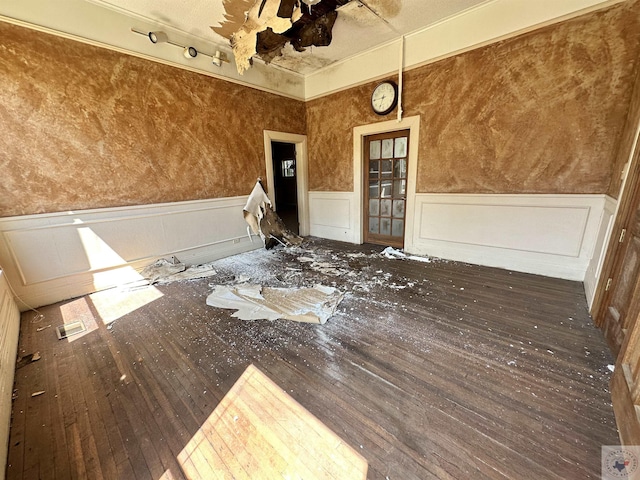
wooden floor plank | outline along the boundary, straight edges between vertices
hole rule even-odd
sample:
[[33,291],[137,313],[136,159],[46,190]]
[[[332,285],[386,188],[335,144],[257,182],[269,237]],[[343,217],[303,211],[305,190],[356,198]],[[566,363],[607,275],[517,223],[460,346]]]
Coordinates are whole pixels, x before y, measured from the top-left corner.
[[254,367],[253,371],[258,373],[252,375],[244,388],[243,394],[237,397],[234,401],[243,407],[242,411],[250,420],[252,425],[262,425],[264,437],[280,455],[286,455],[287,461],[293,462],[297,459],[305,459],[308,467],[298,473],[304,478],[361,478],[362,472],[367,470],[362,468],[363,459],[320,422],[264,376]]
[[[43,359],[17,371],[7,478],[159,478],[170,473],[175,478],[230,478],[218,468],[221,459],[230,469],[245,465],[245,474],[261,465],[237,452],[246,446],[230,424],[221,423],[230,437],[223,438],[209,422],[212,413],[251,364],[368,461],[368,479],[483,478],[600,478],[600,445],[619,443],[608,390],[612,359],[600,332],[592,325],[580,283],[434,259],[429,263],[383,258],[379,248],[312,239],[299,248],[252,252],[216,262],[217,277],[158,286],[155,300],[116,320],[108,328],[90,297],[83,299],[95,319],[96,329],[73,341],[57,341],[53,328],[69,318],[69,301],[42,308],[46,318],[36,325],[30,313],[22,314],[20,352],[44,351]],[[229,311],[209,307],[204,303],[213,283],[228,283],[242,274],[267,287],[334,285],[346,294],[335,315],[324,325],[299,324],[287,321],[243,321],[231,317]],[[281,451],[283,444],[273,440],[274,431],[287,438],[270,395],[255,391],[255,397],[237,404],[238,416],[257,421],[268,416],[273,429],[254,433],[253,446],[264,442],[264,453]],[[306,457],[323,458],[299,445],[292,448],[298,458],[279,453],[265,466],[274,474],[291,461],[309,475],[303,462]],[[337,267],[341,273],[322,272],[300,256]],[[300,428],[315,436],[314,426],[300,421]],[[48,392],[38,397],[29,397],[40,386]]]

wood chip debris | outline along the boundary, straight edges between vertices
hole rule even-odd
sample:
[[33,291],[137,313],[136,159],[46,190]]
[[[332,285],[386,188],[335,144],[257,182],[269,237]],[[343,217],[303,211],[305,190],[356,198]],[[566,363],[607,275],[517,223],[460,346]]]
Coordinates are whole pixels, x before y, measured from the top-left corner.
[[34,352],[36,353],[29,354],[18,358],[16,365],[16,369],[19,369],[27,365],[36,361],[40,360],[41,357],[39,352]]

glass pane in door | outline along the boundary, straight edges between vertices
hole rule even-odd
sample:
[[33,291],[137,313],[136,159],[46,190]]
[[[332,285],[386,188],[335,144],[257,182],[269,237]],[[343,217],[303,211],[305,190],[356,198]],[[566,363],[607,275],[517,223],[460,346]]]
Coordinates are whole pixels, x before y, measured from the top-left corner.
[[380,216],[384,216],[386,217],[391,216],[392,203],[392,199],[382,199],[384,200],[380,200],[380,209],[379,214]]
[[402,237],[404,234],[404,220],[400,219],[393,219],[392,228],[392,236],[397,237]]
[[406,137],[395,138],[395,142],[394,157],[397,158],[406,157],[407,155],[407,142],[408,138]]
[[370,157],[369,155],[370,160],[373,160],[380,159],[381,151],[381,141],[379,140],[374,140],[376,141],[371,141],[370,146]]
[[380,161],[378,160],[370,160],[369,165],[370,165],[369,170],[369,178],[372,179],[377,179],[379,176],[380,165]]
[[372,216],[378,216],[380,212],[380,201],[377,199],[370,199],[369,202],[369,215]]
[[379,233],[379,219],[375,217],[372,217],[369,222],[369,232],[375,234]]
[[394,143],[393,139],[386,139],[382,140],[382,158],[392,158],[393,156],[393,147]]

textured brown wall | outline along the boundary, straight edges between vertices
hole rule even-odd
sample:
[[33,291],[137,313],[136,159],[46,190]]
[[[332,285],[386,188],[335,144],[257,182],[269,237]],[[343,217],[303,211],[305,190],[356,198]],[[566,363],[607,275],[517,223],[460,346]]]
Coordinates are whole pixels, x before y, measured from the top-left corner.
[[[404,76],[404,116],[421,115],[417,192],[460,193],[608,193],[616,195],[616,188],[611,188],[616,153],[627,115],[636,64],[640,51],[640,10],[638,2],[628,2],[601,12],[593,13],[409,71]],[[353,187],[352,160],[352,127],[394,118],[396,112],[381,119],[370,113],[369,98],[374,83],[308,102],[307,109],[310,161],[310,190],[351,191]]]
[[613,166],[613,172],[608,194],[613,197],[619,198],[619,191],[622,185],[622,172],[631,155],[634,150],[635,142],[635,138],[640,120],[640,65],[636,68],[635,77],[635,81],[630,103],[626,124],[621,137]]
[[248,194],[258,176],[264,175],[263,129],[302,134],[306,132],[304,103],[235,84],[0,22],[0,216],[7,216],[80,209],[214,198]]

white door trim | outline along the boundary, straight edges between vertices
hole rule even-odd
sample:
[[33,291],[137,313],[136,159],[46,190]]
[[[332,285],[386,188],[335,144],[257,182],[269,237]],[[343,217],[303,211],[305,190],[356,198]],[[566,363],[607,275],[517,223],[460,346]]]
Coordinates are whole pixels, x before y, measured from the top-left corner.
[[354,218],[355,242],[359,244],[363,243],[363,173],[363,161],[364,157],[363,144],[364,137],[370,135],[408,129],[410,130],[410,142],[409,146],[406,208],[404,248],[409,251],[413,249],[416,185],[419,137],[420,115],[403,118],[401,121],[393,120],[373,124],[354,127],[353,132],[353,161],[354,197],[352,216]]
[[273,164],[271,142],[273,141],[290,143],[295,144],[296,152],[296,172],[299,230],[300,236],[308,236],[310,230],[308,192],[308,169],[307,146],[307,139],[306,135],[293,134],[289,133],[266,130],[264,130],[264,145],[268,195],[275,209],[275,199],[274,192],[275,188],[273,172]]

